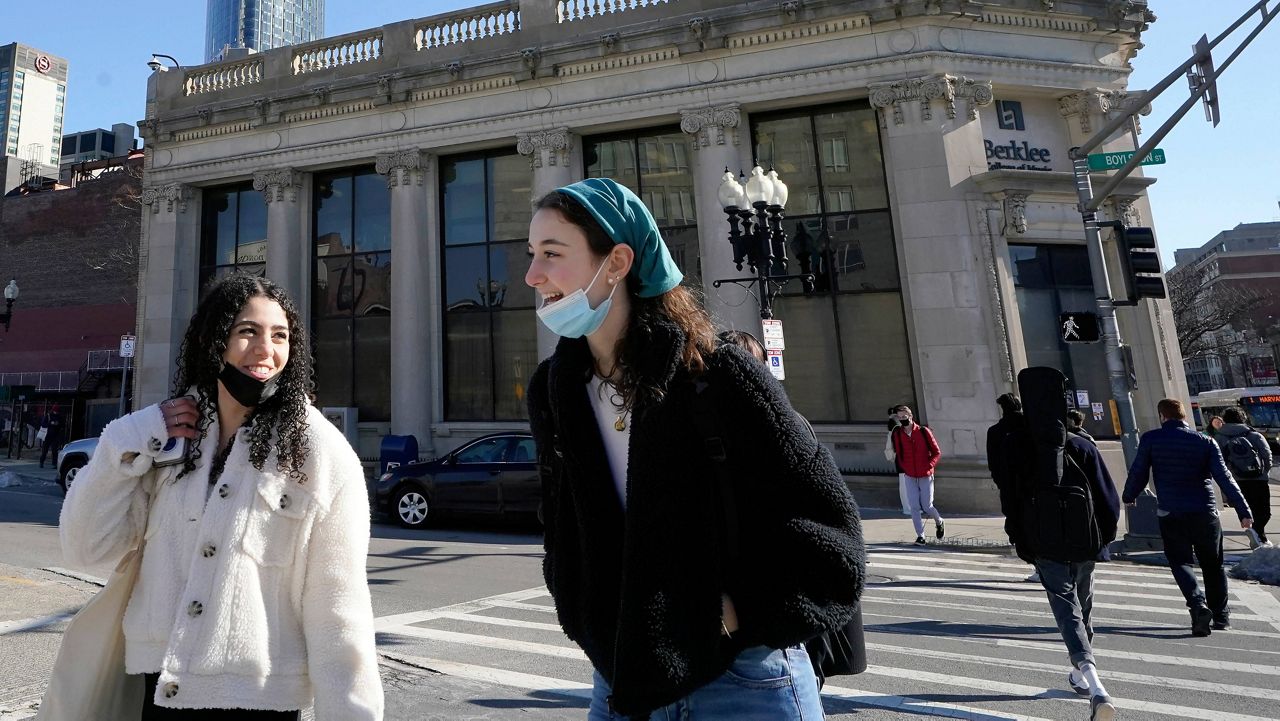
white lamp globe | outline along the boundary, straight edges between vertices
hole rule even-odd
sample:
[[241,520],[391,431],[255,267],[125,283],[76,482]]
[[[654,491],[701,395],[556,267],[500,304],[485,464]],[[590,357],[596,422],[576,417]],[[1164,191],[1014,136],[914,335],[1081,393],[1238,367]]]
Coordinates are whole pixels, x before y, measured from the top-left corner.
[[739,198],[743,191],[741,186],[734,177],[727,167],[718,190],[718,198],[722,207],[735,207],[739,205]]
[[773,185],[771,180],[766,176],[764,170],[757,164],[751,171],[751,177],[747,182],[745,190],[748,200],[753,204],[760,202],[769,203],[773,198]]
[[775,169],[771,169],[767,174],[773,186],[773,197],[770,204],[785,207],[789,195],[789,189],[780,179]]

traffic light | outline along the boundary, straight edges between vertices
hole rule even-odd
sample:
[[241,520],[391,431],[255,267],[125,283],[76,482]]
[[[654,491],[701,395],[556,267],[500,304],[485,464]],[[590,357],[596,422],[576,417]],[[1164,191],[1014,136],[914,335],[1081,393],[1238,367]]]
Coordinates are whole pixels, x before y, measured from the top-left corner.
[[1117,224],[1114,228],[1122,270],[1126,284],[1129,304],[1135,304],[1141,298],[1167,298],[1167,293],[1153,229],[1148,227],[1125,227]]

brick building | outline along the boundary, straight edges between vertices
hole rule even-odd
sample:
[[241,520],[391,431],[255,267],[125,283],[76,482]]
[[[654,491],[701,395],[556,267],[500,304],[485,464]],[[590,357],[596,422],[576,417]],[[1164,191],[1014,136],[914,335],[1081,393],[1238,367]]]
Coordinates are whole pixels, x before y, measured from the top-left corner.
[[21,295],[13,306],[10,328],[0,331],[0,411],[6,420],[23,401],[37,414],[54,402],[71,418],[72,438],[95,433],[116,414],[123,365],[118,353],[120,336],[134,329],[137,303],[137,252],[140,229],[141,154],[109,161],[110,171],[66,189],[0,197],[0,275],[17,281]]

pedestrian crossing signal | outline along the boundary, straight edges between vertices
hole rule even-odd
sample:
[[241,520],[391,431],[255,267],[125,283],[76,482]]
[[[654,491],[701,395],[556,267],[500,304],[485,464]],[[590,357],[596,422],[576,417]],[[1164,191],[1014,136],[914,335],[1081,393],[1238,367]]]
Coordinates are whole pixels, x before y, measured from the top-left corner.
[[1096,313],[1088,312],[1066,312],[1059,315],[1059,323],[1060,335],[1063,341],[1069,343],[1093,343],[1100,341],[1100,330],[1098,317]]

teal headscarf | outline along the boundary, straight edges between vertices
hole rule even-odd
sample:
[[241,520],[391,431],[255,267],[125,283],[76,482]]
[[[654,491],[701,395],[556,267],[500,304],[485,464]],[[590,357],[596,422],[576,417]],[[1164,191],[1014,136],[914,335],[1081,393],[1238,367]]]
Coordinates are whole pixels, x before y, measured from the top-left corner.
[[642,297],[656,297],[679,285],[683,277],[661,237],[655,220],[649,210],[631,190],[613,180],[605,178],[591,178],[557,189],[583,205],[600,224],[606,233],[616,242],[630,246],[634,250],[635,259],[630,272],[638,281],[638,295]]

